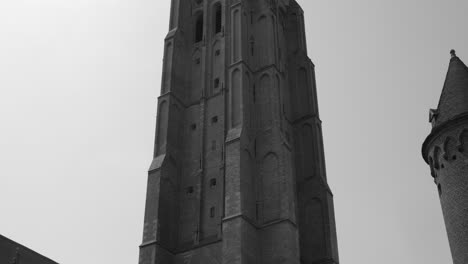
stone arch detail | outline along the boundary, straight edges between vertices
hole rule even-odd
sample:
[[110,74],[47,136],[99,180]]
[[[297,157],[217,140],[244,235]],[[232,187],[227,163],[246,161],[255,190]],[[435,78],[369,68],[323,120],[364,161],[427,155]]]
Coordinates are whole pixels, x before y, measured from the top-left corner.
[[459,139],[460,144],[459,149],[459,151],[463,153],[464,155],[468,155],[468,130],[464,129],[460,134]]
[[444,154],[443,155],[444,160],[448,161],[452,161],[456,159],[457,143],[457,141],[452,137],[447,137],[444,142],[443,147]]
[[200,12],[195,13],[194,18],[194,43],[197,43],[203,41],[204,37],[204,21],[203,12],[200,11]]
[[238,9],[236,9],[232,11],[232,62],[236,62],[240,59],[242,47],[241,46],[241,11]]
[[221,32],[222,30],[223,18],[222,9],[222,5],[220,1],[216,1],[218,2],[213,3],[212,7],[213,29],[213,34],[216,34]]
[[274,37],[274,30],[272,19],[269,15],[262,15],[258,18],[257,23],[258,27],[257,36],[258,41],[256,41],[258,46],[256,49],[256,53],[258,56],[259,66],[265,66],[273,63],[274,61],[274,45],[275,42]]

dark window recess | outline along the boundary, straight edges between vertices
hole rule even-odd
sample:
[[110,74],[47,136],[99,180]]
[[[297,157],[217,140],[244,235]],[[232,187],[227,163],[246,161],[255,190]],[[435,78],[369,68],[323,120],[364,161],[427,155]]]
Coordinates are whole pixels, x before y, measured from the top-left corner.
[[196,58],[195,60],[195,64],[198,64],[196,65],[200,64],[200,58]]
[[190,128],[193,130],[196,130],[197,126],[196,124],[191,124]]
[[216,78],[214,81],[214,86],[215,88],[219,88],[220,82],[219,78]]
[[216,186],[217,185],[217,181],[214,177],[213,179],[210,179],[210,186],[211,188]]
[[219,56],[220,54],[220,50],[219,49],[215,51],[215,56]]
[[452,160],[456,160],[457,158],[457,156],[455,154],[452,158]]
[[217,123],[218,122],[218,118],[219,117],[216,116],[212,117],[211,122],[213,123]]
[[189,194],[193,194],[194,191],[194,187],[192,186],[186,188],[186,193]]
[[195,43],[197,43],[203,40],[203,14],[201,14],[196,18],[195,29]]
[[215,34],[221,32],[222,24],[222,18],[221,3],[220,5],[219,3],[215,5]]
[[211,207],[210,210],[210,217],[213,218],[215,217],[215,207]]

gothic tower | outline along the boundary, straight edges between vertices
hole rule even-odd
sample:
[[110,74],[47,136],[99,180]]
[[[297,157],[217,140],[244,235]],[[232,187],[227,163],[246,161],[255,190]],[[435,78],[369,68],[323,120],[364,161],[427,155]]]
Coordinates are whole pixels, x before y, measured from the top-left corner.
[[338,263],[338,255],[332,192],[327,184],[321,126],[318,111],[314,65],[307,56],[303,11],[294,0],[172,0],[170,27],[166,38],[161,93],[159,98],[154,158],[149,170],[143,240],[140,250],[139,264],[301,264]]
[[437,110],[430,110],[430,121],[432,125],[432,131],[425,141],[422,149],[423,157],[430,167],[432,175],[438,190],[447,231],[454,264],[468,264],[468,69],[452,50],[452,56],[439,104]]

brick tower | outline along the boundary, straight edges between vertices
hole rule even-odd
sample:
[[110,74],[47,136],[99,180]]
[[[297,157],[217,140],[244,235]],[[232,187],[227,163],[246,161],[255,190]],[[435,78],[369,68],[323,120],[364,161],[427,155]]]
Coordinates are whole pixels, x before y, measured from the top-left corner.
[[313,264],[338,263],[338,257],[332,192],[327,184],[321,127],[318,111],[315,81],[314,65],[307,56],[303,11],[294,0],[172,0],[170,27],[166,38],[161,93],[159,99],[154,158],[149,170],[143,240],[140,250],[139,264]]
[[449,68],[437,110],[430,110],[430,121],[432,125],[432,131],[423,144],[422,152],[425,160],[430,166],[432,175],[438,190],[454,264],[468,264],[468,69],[452,50]]

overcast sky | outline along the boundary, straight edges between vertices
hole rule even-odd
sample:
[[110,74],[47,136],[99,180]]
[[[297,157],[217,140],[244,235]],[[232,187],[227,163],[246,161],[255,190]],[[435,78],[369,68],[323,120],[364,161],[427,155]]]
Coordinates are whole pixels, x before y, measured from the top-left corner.
[[[164,38],[168,29],[170,0],[1,0],[0,8],[0,233],[64,264],[137,263],[142,234],[147,172],[152,156],[157,98],[159,94]],[[420,153],[421,144],[429,132],[428,110],[437,106],[449,60],[449,50],[454,48],[462,60],[468,61],[468,0],[326,0],[298,0],[305,12],[309,54],[316,66],[320,110],[323,126],[329,184],[334,192],[340,259],[342,264],[420,264],[452,263],[436,188]]]

